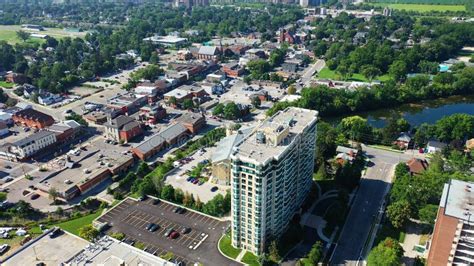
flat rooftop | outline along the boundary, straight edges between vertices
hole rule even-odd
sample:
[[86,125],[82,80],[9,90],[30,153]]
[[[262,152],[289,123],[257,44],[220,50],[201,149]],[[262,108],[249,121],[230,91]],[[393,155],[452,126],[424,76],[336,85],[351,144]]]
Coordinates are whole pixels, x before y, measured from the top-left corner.
[[42,235],[30,245],[25,247],[25,248],[4,261],[1,265],[9,266],[28,265],[38,265],[41,261],[47,265],[62,265],[60,264],[73,256],[87,246],[90,242],[65,232],[64,233],[54,238],[50,238],[47,234]]
[[440,203],[440,207],[445,207],[445,215],[457,218],[466,222],[473,223],[474,219],[474,183],[468,182],[452,179],[449,183],[445,184],[444,187],[442,197]]
[[[306,128],[317,121],[318,112],[316,111],[299,108],[291,107],[281,111],[280,111],[271,117],[266,119],[259,125],[255,129],[251,134],[247,136],[243,142],[235,148],[232,157],[248,162],[260,165],[265,164],[273,158],[277,158],[285,152],[290,147],[294,144],[295,138],[299,134],[303,133]],[[257,140],[258,132],[265,131],[277,135],[287,130],[288,133],[286,137],[275,146],[267,141],[264,144]]]
[[[124,154],[117,149],[117,146],[112,146],[109,148],[102,149],[96,146],[88,146],[86,151],[80,150],[80,155],[68,155],[75,164],[73,168],[66,168],[54,175],[46,179],[39,182],[39,186],[44,186],[48,189],[52,187],[56,188],[60,192],[66,191],[76,185],[78,185],[90,177],[94,177],[100,173],[108,169],[112,170],[130,160],[133,156],[126,154]],[[88,174],[85,173],[86,169],[88,170]]]
[[64,265],[76,266],[83,265],[101,265],[106,266],[111,265],[146,266],[173,266],[177,264],[167,261],[151,254],[145,252],[136,248],[107,236],[106,236],[93,243],[89,244],[82,250],[64,262]]

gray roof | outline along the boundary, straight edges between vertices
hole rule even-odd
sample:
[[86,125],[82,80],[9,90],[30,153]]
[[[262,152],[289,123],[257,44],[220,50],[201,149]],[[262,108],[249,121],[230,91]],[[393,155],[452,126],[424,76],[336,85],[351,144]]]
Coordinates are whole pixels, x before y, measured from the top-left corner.
[[407,133],[403,133],[396,139],[399,141],[411,142],[411,138]]
[[427,147],[432,147],[442,149],[446,147],[448,145],[445,143],[434,140],[430,140],[429,142],[428,140]]
[[165,140],[161,135],[160,133],[156,133],[149,138],[137,145],[135,148],[139,150],[140,152],[145,153],[146,153],[161,145],[165,142]]
[[137,126],[139,126],[139,124],[134,118],[127,116],[121,115],[111,121],[111,123],[106,123],[105,126],[127,131]]
[[177,137],[182,134],[186,132],[187,132],[187,128],[186,128],[181,124],[175,124],[165,128],[162,132],[161,130],[160,135],[168,142],[169,142]]
[[473,206],[471,206],[474,195],[474,183],[468,182],[452,179],[448,183],[444,185],[443,193],[440,202],[440,207],[445,207],[444,214],[446,215],[460,219],[466,221],[470,218],[469,222],[473,223],[472,219],[474,219],[474,217],[471,217],[474,212]]
[[43,138],[49,135],[53,135],[56,133],[50,131],[42,130],[43,131],[39,131],[30,135],[25,138],[19,140],[13,143],[13,146],[23,146]]
[[212,55],[216,55],[217,53],[218,48],[215,46],[201,46],[199,49],[199,54]]
[[212,154],[211,161],[214,163],[225,160],[230,159],[231,151],[232,153],[233,147],[234,147],[244,140],[245,137],[251,133],[254,128],[255,127],[252,127],[248,128],[239,130],[237,134],[234,134],[226,137],[219,141],[217,145],[216,151]]
[[341,153],[349,154],[351,151],[356,154],[358,153],[358,150],[356,149],[346,147],[342,146],[337,146],[336,151],[336,152]]

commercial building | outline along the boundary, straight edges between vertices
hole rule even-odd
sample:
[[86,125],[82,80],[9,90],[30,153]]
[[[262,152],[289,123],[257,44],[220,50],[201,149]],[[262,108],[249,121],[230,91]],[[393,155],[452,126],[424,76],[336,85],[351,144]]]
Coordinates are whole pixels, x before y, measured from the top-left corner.
[[65,143],[74,139],[79,135],[82,128],[82,126],[77,122],[73,120],[67,120],[62,122],[56,123],[51,126],[47,128],[47,130],[55,133],[57,142],[60,143]]
[[264,121],[234,149],[231,156],[232,218],[232,245],[252,252],[258,255],[262,254],[269,239],[279,237],[286,229],[291,219],[303,202],[311,188],[314,159],[317,116],[318,112],[305,109],[291,107],[277,113]]
[[15,113],[12,117],[13,121],[17,124],[27,127],[40,129],[45,128],[54,124],[54,120],[51,116],[38,111],[34,109],[24,109]]
[[204,116],[199,113],[185,113],[175,121],[183,125],[191,134],[195,134],[202,128],[206,125],[206,121]]
[[241,77],[245,72],[245,69],[237,63],[229,63],[223,65],[222,70],[228,77],[235,78]]
[[32,134],[25,138],[17,141],[13,143],[9,148],[9,152],[15,155],[16,159],[20,160],[28,158],[34,155],[38,152],[56,143],[56,133],[44,130],[43,130]]
[[460,265],[470,265],[474,264],[474,259],[472,255],[474,254],[474,224],[472,214],[474,214],[474,183],[455,180],[450,180],[444,187],[438,211],[433,234],[431,240],[427,264],[431,266]]
[[113,119],[108,119],[107,123],[104,124],[105,128],[105,134],[106,138],[119,142],[121,141],[125,143],[134,138],[142,134],[143,130],[139,122],[137,122],[134,118],[127,116],[121,115]]
[[182,38],[174,36],[151,36],[153,37],[149,37],[142,40],[147,41],[149,41],[153,43],[154,44],[159,44],[170,47],[178,47],[182,46],[186,44],[188,40],[186,38]]

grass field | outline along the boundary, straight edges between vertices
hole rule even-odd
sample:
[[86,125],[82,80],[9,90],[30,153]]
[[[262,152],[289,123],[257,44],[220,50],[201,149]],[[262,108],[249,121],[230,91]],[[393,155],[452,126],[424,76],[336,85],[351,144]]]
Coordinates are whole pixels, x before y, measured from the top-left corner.
[[0,81],[0,89],[1,87],[6,88],[11,88],[15,86],[15,85],[16,84],[3,81]]
[[101,212],[102,213],[101,209],[96,212],[82,217],[57,224],[57,226],[64,230],[76,235],[80,234],[79,233],[79,229],[84,226],[87,225],[91,224],[93,220],[100,216]]
[[252,253],[247,251],[243,257],[242,258],[241,262],[242,262],[251,266],[258,266],[260,265],[258,259],[259,258]]
[[227,234],[223,236],[219,242],[219,247],[222,252],[226,255],[234,259],[240,254],[241,250],[237,248],[234,248],[231,244],[231,238],[229,234]]
[[[21,30],[21,26],[17,25],[0,25],[0,41],[6,41],[10,44],[18,43],[23,41],[17,37],[16,32]],[[45,31],[37,32],[31,32],[36,33],[48,35],[52,37],[58,38],[71,37],[84,37],[86,34],[86,32],[70,32],[63,29],[55,28],[45,28]],[[38,38],[34,38],[32,37],[25,42],[30,43],[41,43],[45,40]]]
[[446,5],[424,4],[403,4],[381,3],[370,3],[370,5],[382,7],[387,7],[398,10],[414,11],[421,12],[426,12],[437,11],[441,12],[452,11],[466,11],[466,7],[463,5]]
[[[325,67],[319,72],[318,77],[322,79],[342,80],[341,76],[334,71],[330,70],[329,68]],[[357,73],[353,75],[351,75],[353,76],[346,81],[353,81],[368,82],[368,80],[361,74]],[[383,75],[373,79],[375,80],[386,81],[390,79],[390,75]]]

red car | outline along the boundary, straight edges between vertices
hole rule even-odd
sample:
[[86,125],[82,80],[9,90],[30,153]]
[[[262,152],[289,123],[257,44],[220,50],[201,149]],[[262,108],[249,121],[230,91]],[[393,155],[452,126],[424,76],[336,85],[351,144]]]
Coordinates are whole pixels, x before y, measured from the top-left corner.
[[175,238],[179,237],[179,233],[177,231],[173,231],[170,235],[169,238],[173,239],[177,239]]

